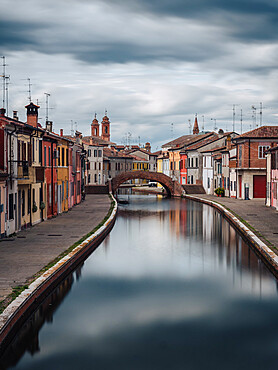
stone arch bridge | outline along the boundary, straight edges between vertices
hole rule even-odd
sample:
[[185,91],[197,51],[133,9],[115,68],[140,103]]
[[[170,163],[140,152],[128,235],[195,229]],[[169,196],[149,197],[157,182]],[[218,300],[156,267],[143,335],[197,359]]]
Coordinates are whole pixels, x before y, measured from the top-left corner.
[[173,180],[168,176],[162,173],[149,171],[131,171],[127,172],[123,172],[113,178],[111,182],[112,189],[113,195],[120,185],[129,180],[136,179],[144,179],[154,181],[159,183],[166,189],[168,196],[173,196],[180,197],[184,193],[184,189],[182,187],[179,182]]

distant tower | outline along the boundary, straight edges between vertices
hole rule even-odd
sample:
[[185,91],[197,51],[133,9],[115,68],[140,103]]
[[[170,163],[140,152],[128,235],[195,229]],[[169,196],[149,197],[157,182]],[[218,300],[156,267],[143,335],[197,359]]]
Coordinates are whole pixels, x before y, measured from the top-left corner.
[[149,152],[151,152],[151,146],[149,142],[148,141],[145,145],[145,150]]
[[199,134],[199,130],[197,118],[197,113],[195,116],[195,120],[193,128],[193,134]]
[[33,126],[33,127],[37,127],[38,125],[38,108],[39,110],[40,106],[36,105],[31,102],[27,105],[25,107],[27,110],[27,124]]
[[98,137],[99,135],[99,123],[96,117],[96,113],[95,112],[95,117],[93,121],[92,120],[91,129],[91,136]]
[[105,116],[103,117],[102,124],[102,133],[101,137],[103,140],[110,141],[110,122],[108,117],[107,116],[107,111],[105,111]]

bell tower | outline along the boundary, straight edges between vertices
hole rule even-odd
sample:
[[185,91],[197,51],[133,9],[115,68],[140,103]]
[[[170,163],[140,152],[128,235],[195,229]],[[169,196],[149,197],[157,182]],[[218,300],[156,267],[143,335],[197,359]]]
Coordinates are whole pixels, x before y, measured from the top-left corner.
[[193,134],[199,134],[199,129],[198,125],[197,114],[195,116],[195,120],[193,130]]
[[106,141],[110,141],[110,122],[108,117],[107,116],[107,111],[105,111],[105,116],[103,117],[102,124],[102,133],[101,138]]
[[99,123],[96,117],[97,116],[95,112],[95,117],[93,121],[92,120],[91,129],[91,136],[95,137],[99,137]]

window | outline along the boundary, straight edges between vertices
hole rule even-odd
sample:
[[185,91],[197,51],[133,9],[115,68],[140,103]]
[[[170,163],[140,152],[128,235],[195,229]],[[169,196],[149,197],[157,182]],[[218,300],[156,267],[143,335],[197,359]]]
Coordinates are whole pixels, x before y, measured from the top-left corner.
[[50,167],[51,165],[51,149],[49,145],[48,150],[48,163]]
[[102,151],[100,150],[98,150],[98,157],[101,157],[102,155]]
[[99,170],[101,170],[101,163],[99,163]]
[[196,167],[198,167],[198,158],[195,158]]
[[91,149],[88,149],[88,157],[92,156],[91,155]]
[[92,175],[88,174],[88,183],[92,182],[91,181],[91,176]]
[[62,158],[61,165],[64,166],[65,166],[65,148],[62,148]]
[[208,178],[208,188],[210,188],[210,178]]
[[14,218],[14,207],[13,198],[13,194],[9,194],[9,213],[8,217],[9,215],[9,220],[13,220]]
[[68,168],[69,164],[69,151],[70,150],[66,149],[66,165]]
[[97,183],[97,174],[95,174],[94,177],[94,182]]
[[95,148],[94,153],[94,157],[97,157],[97,150]]
[[259,146],[258,149],[258,158],[261,159],[266,158],[266,154],[265,152],[271,147],[268,145],[264,146]]
[[60,146],[58,149],[58,166],[60,166]]
[[47,155],[46,152],[47,154],[47,149],[45,145],[44,148],[44,165],[46,168],[47,164]]
[[62,181],[62,202],[64,199],[64,181]]

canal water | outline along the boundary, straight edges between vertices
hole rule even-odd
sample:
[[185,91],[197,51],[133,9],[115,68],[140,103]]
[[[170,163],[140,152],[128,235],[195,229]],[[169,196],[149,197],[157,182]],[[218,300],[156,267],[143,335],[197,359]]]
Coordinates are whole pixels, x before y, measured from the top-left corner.
[[16,369],[60,370],[65,369],[135,370],[216,369],[226,370],[251,369],[277,369],[278,339],[278,316],[277,281],[227,221],[211,207],[187,200],[165,199],[150,195],[128,196],[129,204],[120,206],[119,214],[112,232],[91,256],[53,292],[22,329],[0,361],[1,369],[12,365]]

